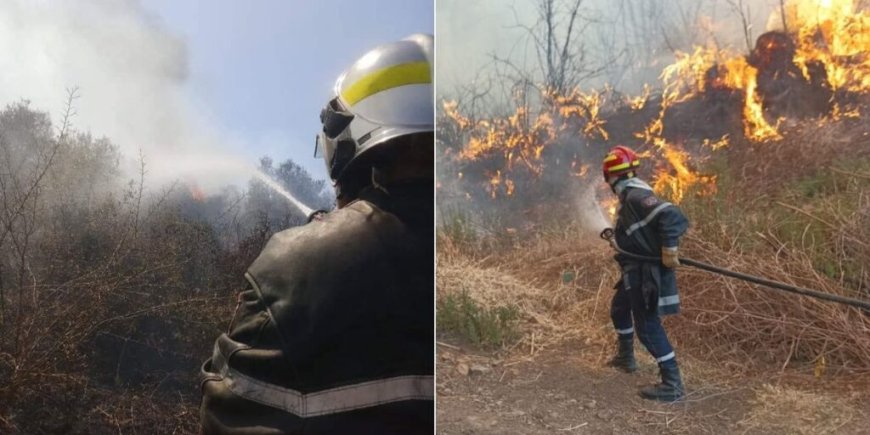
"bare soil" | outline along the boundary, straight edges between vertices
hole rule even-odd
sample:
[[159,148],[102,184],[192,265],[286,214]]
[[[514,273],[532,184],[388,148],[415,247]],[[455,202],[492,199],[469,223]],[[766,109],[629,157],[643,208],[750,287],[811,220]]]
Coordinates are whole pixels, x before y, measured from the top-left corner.
[[[632,374],[622,373],[603,364],[602,357],[611,351],[598,344],[570,340],[530,357],[518,356],[515,350],[511,356],[481,352],[452,337],[441,337],[438,347],[437,392],[437,432],[445,434],[537,434],[570,433],[611,434],[681,433],[694,434],[742,433],[761,434],[821,433],[867,434],[870,422],[866,388],[839,385],[836,391],[829,391],[831,383],[820,380],[814,385],[805,384],[795,387],[781,377],[775,381],[769,376],[735,379],[726,375],[727,369],[704,367],[688,359],[683,362],[683,375],[688,391],[686,399],[672,405],[644,400],[637,393],[640,388],[658,381],[657,368],[652,360],[640,355],[641,370]],[[644,352],[636,343],[638,353]]]

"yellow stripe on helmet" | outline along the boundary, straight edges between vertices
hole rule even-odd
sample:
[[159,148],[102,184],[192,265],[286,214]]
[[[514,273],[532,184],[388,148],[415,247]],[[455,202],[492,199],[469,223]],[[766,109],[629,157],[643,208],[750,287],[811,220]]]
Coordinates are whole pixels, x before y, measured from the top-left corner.
[[622,170],[627,169],[630,167],[630,163],[626,162],[621,164],[610,167],[607,168],[607,171],[612,173],[618,171]]
[[432,83],[430,64],[424,61],[399,64],[384,68],[373,72],[365,76],[346,88],[341,94],[342,99],[351,107],[363,99],[379,92],[401,86],[415,84],[425,84]]
[[620,157],[615,154],[609,154],[604,160],[605,163],[608,162],[615,160],[619,158]]

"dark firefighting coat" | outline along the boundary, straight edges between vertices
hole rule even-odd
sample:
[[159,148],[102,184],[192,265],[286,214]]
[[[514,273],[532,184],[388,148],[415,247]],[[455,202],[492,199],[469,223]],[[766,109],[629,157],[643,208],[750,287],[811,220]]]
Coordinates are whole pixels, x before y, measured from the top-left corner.
[[432,433],[434,425],[433,379],[433,312],[434,266],[432,184],[412,185],[363,190],[359,200],[314,222],[275,234],[245,275],[250,286],[240,295],[240,304],[232,331],[217,338],[212,358],[203,365],[201,420],[203,433]]
[[[620,195],[620,204],[615,231],[616,242],[620,248],[628,252],[644,256],[660,257],[662,247],[677,247],[680,238],[688,228],[688,221],[679,208],[671,203],[659,199],[648,185],[639,179],[634,178],[629,180]],[[616,258],[622,268],[624,276],[631,273],[640,274],[641,290],[649,310],[657,309],[659,315],[678,314],[680,303],[674,270],[663,266],[658,262],[640,262],[617,253]]]

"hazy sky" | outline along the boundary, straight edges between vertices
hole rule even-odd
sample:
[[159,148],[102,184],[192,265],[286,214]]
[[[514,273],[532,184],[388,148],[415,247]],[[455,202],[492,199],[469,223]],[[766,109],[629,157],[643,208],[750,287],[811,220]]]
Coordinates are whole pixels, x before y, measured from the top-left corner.
[[[740,17],[734,5],[742,4],[746,7],[754,38],[764,31],[771,13],[779,0],[748,0],[741,3],[727,0],[584,0],[581,4],[579,24],[575,28],[574,50],[585,49],[589,55],[587,61],[593,69],[615,58],[625,60],[624,53],[620,54],[623,45],[637,43],[626,38],[626,16],[634,16],[649,28],[638,32],[644,40],[650,42],[651,53],[661,64],[652,69],[653,75],[626,79],[605,73],[601,76],[582,85],[586,87],[599,87],[606,83],[632,91],[643,83],[656,84],[662,66],[672,63],[675,56],[661,35],[668,33],[670,43],[685,51],[691,48],[682,37],[693,28],[702,28],[693,44],[703,44],[714,40],[721,48],[730,47],[745,50]],[[534,42],[523,27],[534,26],[539,20],[539,0],[438,0],[436,5],[438,42],[437,63],[438,95],[455,93],[457,86],[466,85],[478,79],[486,80],[485,72],[493,66],[492,55],[509,60],[525,71],[536,71],[537,59]],[[562,37],[565,26],[566,7],[573,1],[555,1],[556,9],[561,11],[557,23],[557,39]],[[612,65],[617,71],[625,70],[621,61]],[[658,14],[651,19],[648,14]],[[684,21],[684,15],[692,18]]]
[[215,121],[253,156],[267,154],[277,159],[290,157],[323,178],[327,176],[323,162],[313,159],[314,137],[319,128],[319,114],[338,75],[358,57],[378,44],[398,39],[417,32],[434,33],[433,0],[330,0],[308,1],[265,0],[245,1],[223,0],[144,0],[143,5],[161,17],[169,30],[182,36],[188,49],[189,73],[186,91],[214,111]]
[[314,1],[258,0],[245,2],[230,0],[144,0],[143,5],[158,15],[170,31],[181,35],[188,49],[189,73],[186,91],[214,111],[214,118],[246,153],[256,156],[267,154],[278,160],[289,157],[322,178],[327,178],[323,163],[313,158],[314,138],[319,128],[319,112],[327,100],[333,84],[338,75],[356,59],[374,46],[418,32],[434,33],[433,0],[324,0]]
[[145,157],[151,185],[182,179],[215,188],[228,182],[243,184],[260,156],[269,155],[276,161],[292,158],[319,178],[327,178],[323,162],[313,158],[314,138],[320,127],[318,114],[329,98],[336,77],[372,47],[419,32],[434,33],[433,0],[256,0],[244,1],[222,0],[0,0],[0,106],[27,99],[34,109],[49,112],[55,124],[60,121],[66,87],[79,87],[74,127],[107,137],[120,146],[128,174],[135,170],[140,150]]

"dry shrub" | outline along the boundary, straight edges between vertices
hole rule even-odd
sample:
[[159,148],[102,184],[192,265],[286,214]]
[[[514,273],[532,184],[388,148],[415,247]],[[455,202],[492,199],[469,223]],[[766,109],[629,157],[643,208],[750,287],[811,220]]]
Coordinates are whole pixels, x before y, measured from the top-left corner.
[[[47,114],[30,109],[24,101],[0,111],[0,293],[0,433],[192,433],[197,430],[199,365],[210,355],[215,337],[227,326],[238,290],[244,285],[243,273],[277,225],[292,225],[289,215],[279,222],[268,217],[270,199],[250,188],[245,196],[233,194],[233,189],[203,199],[177,183],[158,190],[145,190],[146,170],[143,157],[138,179],[119,187],[119,158],[110,141],[68,130],[74,90],[70,94],[67,115],[59,129],[53,128]],[[292,162],[281,165],[277,172],[294,170]]]
[[744,196],[747,191],[763,196],[781,189],[782,185],[813,174],[822,168],[826,168],[838,162],[860,159],[870,156],[870,126],[863,117],[836,122],[807,120],[798,125],[792,126],[786,131],[783,139],[775,142],[754,143],[738,138],[725,152],[730,168],[738,181],[731,199]]
[[[719,194],[713,198],[690,198],[683,206],[693,225],[683,245],[685,256],[729,269],[827,293],[867,300],[868,296],[870,249],[870,189],[865,179],[870,155],[866,123],[847,120],[835,123],[807,123],[789,130],[782,141],[754,145],[738,144],[727,155],[729,166],[723,170]],[[678,278],[685,311],[672,321],[675,338],[701,354],[740,361],[748,367],[769,364],[784,369],[790,364],[821,376],[825,368],[865,374],[870,371],[870,317],[859,309],[776,290],[684,267]]]
[[443,262],[439,263],[437,282],[440,296],[454,294],[463,290],[467,291],[470,297],[484,307],[491,308],[509,304],[518,308],[524,319],[529,322],[533,329],[553,329],[552,321],[549,317],[547,303],[545,296],[540,288],[525,284],[497,267],[484,267],[479,263],[466,259],[457,261]]
[[[106,399],[90,410],[83,418],[86,422],[85,427],[111,429],[119,433],[149,434],[164,433],[196,433],[199,429],[199,411],[197,406],[191,406],[188,399],[180,395],[170,398],[163,398],[155,401],[155,391],[145,391],[140,395],[128,393],[119,394],[113,391],[104,391]],[[163,418],[153,418],[159,415]]]
[[[725,366],[766,371],[779,371],[789,365],[804,368],[804,372],[835,373],[867,373],[870,369],[870,318],[853,308],[757,286],[738,280],[684,267],[678,271],[678,282],[683,300],[683,314],[666,318],[669,335],[681,351],[699,360]],[[442,236],[439,242],[438,295],[465,289],[483,304],[516,303],[525,319],[525,336],[518,348],[524,356],[575,337],[606,346],[613,338],[609,317],[609,305],[619,273],[608,246],[588,231],[574,227],[557,234],[531,237],[499,252],[453,243]],[[835,294],[851,294],[839,283],[817,272],[803,251],[779,247],[771,252],[741,252],[733,240],[702,225],[684,240],[685,256],[742,272]]]
[[[232,291],[241,284],[239,266],[219,264],[230,260],[229,253],[217,248],[207,233],[171,210],[159,210],[140,221],[135,232],[122,215],[103,213],[99,222],[86,230],[67,227],[67,233],[46,233],[39,243],[39,262],[34,261],[34,279],[13,302],[21,314],[0,327],[10,333],[0,338],[0,433],[82,433],[112,431],[128,433],[195,433],[198,425],[197,367],[209,353],[215,335],[225,324],[233,304]],[[82,248],[81,234],[88,234],[112,250],[98,246],[94,258],[68,255]]]
[[764,385],[757,393],[752,402],[753,407],[746,418],[739,423],[747,430],[754,433],[815,434],[837,433],[852,421],[856,417],[857,411],[846,402],[837,398],[817,393],[810,393],[791,388],[768,385]]
[[588,232],[569,227],[561,234],[552,234],[530,240],[500,252],[489,251],[479,252],[477,248],[458,245],[442,237],[439,241],[437,280],[438,297],[465,291],[483,306],[494,307],[509,303],[517,308],[523,321],[523,337],[513,347],[515,357],[533,356],[542,350],[572,338],[594,339],[609,342],[611,329],[602,325],[609,325],[609,302],[617,275],[605,243],[600,241],[594,245]]
[[[860,372],[870,372],[870,319],[858,309],[783,292],[725,277],[689,269],[680,273],[679,279],[683,301],[683,314],[673,319],[673,335],[696,350],[695,354],[709,355],[714,361],[726,356],[743,362],[746,366],[767,363],[784,367],[793,362],[804,362]],[[686,256],[733,270],[839,295],[847,293],[844,288],[815,272],[809,259],[796,252],[789,258],[727,252],[707,242],[694,238],[687,242]]]

